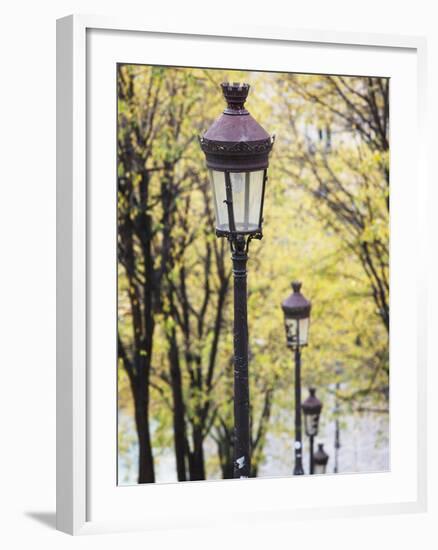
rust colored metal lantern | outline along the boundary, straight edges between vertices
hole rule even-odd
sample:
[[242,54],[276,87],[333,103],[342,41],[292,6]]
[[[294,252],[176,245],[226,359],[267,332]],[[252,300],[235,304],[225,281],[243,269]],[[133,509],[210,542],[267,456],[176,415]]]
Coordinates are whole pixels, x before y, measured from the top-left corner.
[[329,459],[329,455],[324,451],[323,444],[319,442],[318,448],[314,456],[314,474],[326,474],[327,464]]
[[287,343],[288,347],[293,349],[302,347],[308,344],[310,318],[311,306],[311,302],[304,297],[301,292],[301,282],[296,281],[292,283],[293,292],[289,295],[287,299],[283,301],[282,306],[284,317]]
[[310,457],[309,464],[309,470],[310,474],[314,474],[314,437],[317,435],[320,415],[322,408],[322,402],[315,396],[316,391],[315,388],[309,388],[309,395],[306,400],[302,404],[302,410],[304,414],[305,433],[309,438],[309,453]]
[[302,404],[302,409],[304,416],[305,432],[308,437],[313,437],[317,435],[320,415],[322,408],[322,402],[317,398],[315,394],[316,392],[315,388],[309,388],[309,395],[306,400]]
[[216,218],[216,235],[230,237],[247,234],[253,238],[261,238],[262,234],[263,207],[265,188],[267,179],[268,157],[274,140],[250,114],[244,106],[250,88],[249,84],[225,83],[220,84],[228,107],[200,139],[200,144],[205,155],[213,193]]

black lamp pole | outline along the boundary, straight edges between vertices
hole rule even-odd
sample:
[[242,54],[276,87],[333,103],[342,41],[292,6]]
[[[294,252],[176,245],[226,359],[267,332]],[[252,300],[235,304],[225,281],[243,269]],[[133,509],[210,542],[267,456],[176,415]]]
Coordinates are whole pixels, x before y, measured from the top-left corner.
[[294,447],[295,453],[295,460],[293,474],[296,475],[303,475],[304,473],[302,461],[302,429],[301,406],[301,351],[299,346],[297,346],[294,353],[295,361],[295,443]]
[[309,456],[310,454],[309,461],[309,471],[312,476],[314,473],[314,436],[310,436],[309,439],[309,447],[310,451]]
[[247,271],[248,249],[251,239],[262,239],[263,206],[268,164],[268,158],[274,140],[255,120],[244,107],[245,102],[250,88],[248,84],[232,83],[221,83],[227,106],[223,113],[200,139],[201,148],[205,154],[210,177],[216,217],[216,236],[228,238],[232,254],[234,285],[234,478],[249,478],[251,463],[250,440],[248,357],[247,286]]
[[302,460],[302,428],[301,405],[301,348],[307,345],[310,318],[311,304],[301,293],[301,283],[297,281],[292,283],[292,287],[293,291],[287,299],[282,302],[286,332],[286,336],[287,346],[294,351],[295,367],[295,436],[294,451],[295,457],[293,475],[304,475]]
[[342,369],[339,365],[336,369],[337,380],[335,387],[335,440],[334,449],[335,447],[334,466],[334,473],[338,473],[339,469],[339,450],[341,446],[340,441],[340,430],[339,413],[340,411],[338,395],[340,388],[340,377],[342,374]]
[[340,428],[339,421],[338,417],[336,417],[335,424],[335,446],[334,469],[334,473],[338,473],[339,469],[339,460],[340,438]]
[[250,477],[250,435],[249,402],[248,357],[247,295],[247,274],[246,267],[248,256],[246,252],[245,238],[236,239],[232,255],[234,284],[234,410],[235,428],[234,477]]

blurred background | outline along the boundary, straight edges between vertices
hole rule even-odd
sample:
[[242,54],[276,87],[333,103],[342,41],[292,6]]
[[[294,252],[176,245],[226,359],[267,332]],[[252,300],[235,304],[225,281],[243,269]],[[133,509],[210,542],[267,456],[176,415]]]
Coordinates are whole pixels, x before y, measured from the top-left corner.
[[[301,279],[304,293],[312,302],[309,344],[302,352],[303,400],[308,396],[307,387],[314,386],[323,405],[318,438],[329,455],[327,473],[381,471],[389,469],[389,80],[381,78],[305,75],[121,65],[118,71],[118,416],[118,484],[232,478],[233,446],[233,330],[231,260],[227,241],[215,237],[213,204],[204,159],[197,139],[219,115],[225,106],[219,85],[223,81],[248,82],[251,86],[246,108],[276,139],[271,158],[264,207],[264,239],[251,244],[248,266],[248,304],[252,449],[252,476],[286,476],[292,474],[294,429],[294,357],[286,345],[280,302],[289,295],[291,280]],[[304,468],[308,474],[307,439],[304,435]]]

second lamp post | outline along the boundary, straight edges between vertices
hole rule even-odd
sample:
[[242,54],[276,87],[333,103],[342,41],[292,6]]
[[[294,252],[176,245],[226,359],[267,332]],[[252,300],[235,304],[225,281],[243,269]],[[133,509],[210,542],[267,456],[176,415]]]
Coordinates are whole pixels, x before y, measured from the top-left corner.
[[287,346],[294,351],[295,366],[295,461],[293,475],[303,475],[304,473],[302,462],[302,431],[301,408],[301,348],[307,345],[308,338],[311,304],[301,293],[301,282],[293,282],[292,287],[293,291],[286,300],[283,301],[282,306],[285,323]]
[[246,269],[248,247],[252,238],[262,239],[263,205],[269,154],[274,140],[255,120],[244,107],[249,90],[249,84],[223,83],[221,86],[227,105],[223,113],[200,139],[200,145],[205,155],[211,183],[216,219],[216,236],[227,238],[230,244],[232,255],[234,282],[234,421],[235,425],[234,444],[234,478],[245,478],[250,476],[250,432],[249,409],[248,353],[247,299],[247,273]]

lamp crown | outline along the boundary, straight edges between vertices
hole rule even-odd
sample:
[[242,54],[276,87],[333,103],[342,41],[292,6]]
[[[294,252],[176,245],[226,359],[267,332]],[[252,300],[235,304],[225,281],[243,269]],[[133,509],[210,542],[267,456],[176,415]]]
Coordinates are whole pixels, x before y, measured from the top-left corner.
[[300,281],[293,281],[292,286],[293,292],[282,303],[282,308],[284,312],[286,317],[289,317],[298,319],[302,319],[310,317],[311,302],[304,297],[300,292],[302,284]]
[[313,387],[308,389],[310,394],[307,398],[302,404],[302,409],[305,415],[320,415],[323,406],[321,401],[315,396],[316,389]]
[[294,292],[300,292],[302,285],[303,284],[299,281],[293,281],[292,284],[292,288]]
[[227,104],[228,109],[232,111],[244,111],[244,104],[247,98],[250,89],[250,85],[246,83],[227,82],[223,82],[221,85],[222,91]]
[[[318,443],[318,450],[315,452],[314,457],[314,464],[320,466],[324,467],[327,465],[329,459],[329,455],[324,451],[323,445],[322,443]],[[325,467],[324,469],[321,473],[325,473]]]

